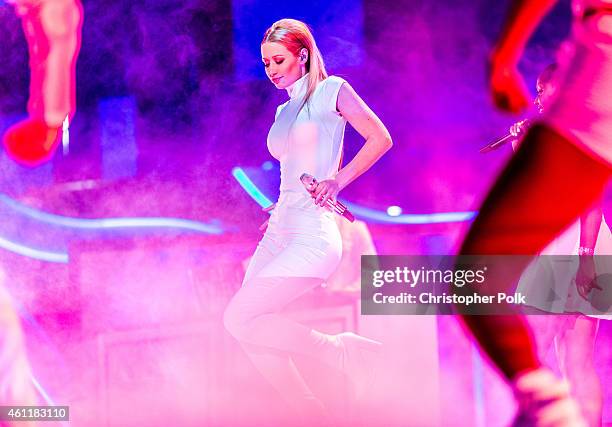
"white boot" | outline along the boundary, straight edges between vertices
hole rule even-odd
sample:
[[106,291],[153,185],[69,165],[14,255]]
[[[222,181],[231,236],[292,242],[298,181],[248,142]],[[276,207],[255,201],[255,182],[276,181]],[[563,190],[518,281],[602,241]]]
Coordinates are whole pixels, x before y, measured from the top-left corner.
[[365,338],[351,332],[345,332],[335,336],[342,349],[341,369],[350,379],[354,383],[356,399],[359,399],[365,395],[374,382],[376,372],[382,347],[382,343],[371,339]]

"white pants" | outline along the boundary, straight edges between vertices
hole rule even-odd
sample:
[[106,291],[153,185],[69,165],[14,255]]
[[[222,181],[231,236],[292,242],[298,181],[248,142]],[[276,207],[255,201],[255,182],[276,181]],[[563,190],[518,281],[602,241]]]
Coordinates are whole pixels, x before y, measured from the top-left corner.
[[277,277],[263,277],[247,280],[231,301],[224,313],[224,322],[227,329],[240,342],[250,358],[259,371],[300,414],[311,425],[321,426],[328,422],[328,415],[323,405],[313,394],[296,368],[291,358],[291,354],[305,354],[336,368],[341,368],[342,358],[342,348],[334,336],[321,333],[287,318],[279,313],[287,304],[306,292],[321,284],[323,280],[316,278]]

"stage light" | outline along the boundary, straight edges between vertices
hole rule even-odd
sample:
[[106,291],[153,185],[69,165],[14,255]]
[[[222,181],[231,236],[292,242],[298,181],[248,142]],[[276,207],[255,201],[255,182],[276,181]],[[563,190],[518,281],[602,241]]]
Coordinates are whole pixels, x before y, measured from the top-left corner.
[[262,164],[261,168],[265,171],[269,171],[273,169],[273,163],[270,161],[266,161]]
[[396,217],[402,214],[402,210],[401,207],[393,205],[394,206],[389,206],[387,209],[387,214],[392,217]]
[[234,167],[232,170],[232,174],[234,177],[251,198],[252,198],[262,207],[266,207],[270,206],[273,202],[264,195],[259,189],[248,177],[242,168],[238,167]]
[[[453,212],[426,214],[401,214],[401,208],[397,216],[393,216],[386,212],[381,211],[361,206],[342,200],[341,200],[357,218],[363,219],[367,222],[378,223],[413,224],[424,224],[443,223],[471,221],[477,213],[472,211],[460,212]],[[232,170],[232,174],[245,191],[262,207],[266,207],[271,205],[272,201],[266,197],[258,187],[251,181],[242,168],[235,166]]]
[[39,221],[65,227],[80,229],[92,229],[96,230],[105,229],[134,228],[167,228],[182,229],[207,234],[220,234],[224,232],[223,228],[216,224],[211,223],[209,224],[197,221],[179,218],[155,217],[102,218],[96,219],[77,218],[54,214],[38,210],[22,204],[4,194],[0,194],[0,202],[21,213]]
[[66,253],[51,252],[26,246],[0,237],[0,247],[16,254],[43,261],[58,263],[68,263],[68,254]]

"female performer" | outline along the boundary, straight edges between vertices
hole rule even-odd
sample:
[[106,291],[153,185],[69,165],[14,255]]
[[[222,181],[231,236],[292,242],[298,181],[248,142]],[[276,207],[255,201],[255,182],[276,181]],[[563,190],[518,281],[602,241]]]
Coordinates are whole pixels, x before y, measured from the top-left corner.
[[[558,91],[540,122],[529,129],[521,146],[490,191],[461,248],[461,255],[514,254],[535,255],[599,198],[612,172],[612,145],[610,138],[612,127],[612,97],[608,96],[612,88],[612,2],[604,0],[574,0],[572,37],[560,51]],[[464,321],[493,361],[512,383],[519,405],[517,424],[542,426],[585,425],[566,386],[540,365],[525,320],[518,316],[463,316]],[[557,1],[553,0],[516,0],[508,21],[492,57],[490,78],[493,95],[498,106],[516,112],[528,105],[525,84],[516,67],[527,41],[538,23]],[[521,272],[517,269],[503,278],[508,288],[517,280]]]
[[[603,399],[601,382],[594,365],[594,351],[600,319],[612,320],[612,315],[593,307],[589,300],[592,285],[602,288],[594,281],[596,274],[612,271],[608,257],[599,257],[596,267],[593,254],[601,255],[612,254],[612,234],[603,216],[601,200],[589,209],[571,226],[541,251],[540,256],[524,271],[516,290],[525,296],[529,308],[528,323],[533,327],[540,358],[544,360],[549,350],[554,349],[560,371],[568,381],[572,394],[579,404],[583,415],[591,427],[601,427]],[[537,96],[534,103],[540,113],[545,112],[556,86],[554,80],[557,64],[550,64],[539,76],[536,84]],[[526,131],[526,120],[511,126],[511,135],[518,136]],[[515,150],[518,146],[520,138],[512,142]]]
[[[328,200],[334,200],[340,191],[371,167],[393,145],[390,136],[384,125],[344,79],[327,74],[322,57],[311,33],[304,23],[290,18],[275,22],[265,33],[261,45],[262,60],[268,77],[277,89],[286,89],[290,99],[277,108],[275,121],[269,132],[267,144],[271,154],[280,161],[281,173],[280,195],[263,236],[248,267],[242,286],[226,308],[223,320],[228,331],[239,340],[257,368],[303,417],[311,425],[324,425],[330,422],[325,407],[311,392],[292,362],[291,352],[309,355],[343,371],[354,381],[358,395],[362,393],[371,375],[367,356],[378,351],[381,343],[350,333],[330,335],[319,332],[282,316],[279,311],[302,294],[318,286],[337,268],[341,255],[341,237],[332,212],[326,205]],[[341,168],[344,129],[348,121],[367,141],[350,163]],[[299,180],[304,172],[320,180],[314,192],[310,194]]]

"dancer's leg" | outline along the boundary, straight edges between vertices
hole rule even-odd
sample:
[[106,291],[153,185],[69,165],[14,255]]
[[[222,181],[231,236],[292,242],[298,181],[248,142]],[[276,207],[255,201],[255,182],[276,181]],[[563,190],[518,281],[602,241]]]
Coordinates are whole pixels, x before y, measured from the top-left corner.
[[[549,358],[555,357],[554,361],[547,365],[550,369],[555,369],[558,360],[557,347],[557,341],[564,322],[565,315],[556,315],[543,312],[539,314],[530,314],[525,316],[528,325],[533,332],[539,359],[544,363]],[[533,284],[537,286],[538,283]]]
[[[528,133],[523,144],[497,181],[487,197],[463,244],[460,255],[512,254],[535,255],[600,196],[611,172],[609,167],[593,159],[556,132],[544,126],[534,126]],[[522,372],[538,368],[539,364],[528,329],[522,316],[463,316],[465,323],[494,362],[508,378],[512,379]],[[518,267],[513,273],[503,278],[508,288],[517,281],[523,270]]]
[[594,365],[594,351],[599,319],[580,315],[570,317],[571,321],[560,339],[560,346],[562,350],[561,367],[562,371],[569,381],[572,394],[577,400],[590,427],[600,427],[602,422],[603,398],[601,382]]
[[30,83],[28,105],[28,112],[31,116],[44,119],[43,82],[45,78],[46,61],[49,51],[49,45],[44,33],[39,17],[39,8],[28,7],[24,9],[24,13],[21,17],[22,26],[27,42],[29,55]]
[[28,104],[28,110],[31,116],[44,119],[45,123],[51,127],[59,127],[68,114],[71,118],[75,111],[75,73],[76,59],[80,46],[82,18],[82,4],[77,0],[45,0],[34,5],[23,8],[22,24],[29,48],[31,75],[30,98]]

